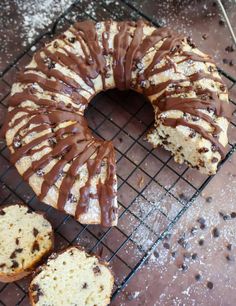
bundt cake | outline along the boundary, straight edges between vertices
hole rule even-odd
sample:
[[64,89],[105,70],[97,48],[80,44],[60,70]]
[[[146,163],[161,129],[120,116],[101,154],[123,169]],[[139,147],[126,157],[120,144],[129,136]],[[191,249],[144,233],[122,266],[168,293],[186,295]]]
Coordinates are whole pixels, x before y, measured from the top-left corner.
[[32,271],[38,263],[52,251],[54,242],[54,236],[52,227],[42,214],[31,211],[27,206],[19,204],[4,206],[0,210],[0,282],[12,282],[20,279],[32,272]]
[[46,264],[38,268],[29,287],[29,293],[31,304],[36,306],[45,306],[43,305],[58,306],[62,305],[71,306],[77,305],[80,306],[105,306],[109,304],[114,282],[114,277],[106,262],[102,262],[95,256],[91,256],[77,246],[73,246],[68,248],[60,253],[54,254],[49,258]]
[[173,32],[166,28],[157,28],[141,20],[135,22],[123,22],[107,21],[95,23],[91,21],[78,22],[43,48],[35,53],[31,62],[19,75],[17,81],[13,86],[9,103],[8,118],[5,125],[5,137],[11,153],[11,159],[21,174],[42,201],[73,216],[82,223],[100,223],[105,226],[117,225],[117,204],[116,187],[117,183],[115,167],[114,149],[111,142],[95,139],[91,134],[84,116],[84,111],[90,101],[98,92],[116,87],[121,90],[131,89],[143,94],[151,101],[155,115],[155,124],[147,136],[148,141],[155,147],[161,145],[173,154],[175,161],[180,163],[184,162],[204,173],[211,175],[216,172],[218,164],[226,154],[227,130],[231,114],[227,91],[212,59],[197,49],[191,40]]

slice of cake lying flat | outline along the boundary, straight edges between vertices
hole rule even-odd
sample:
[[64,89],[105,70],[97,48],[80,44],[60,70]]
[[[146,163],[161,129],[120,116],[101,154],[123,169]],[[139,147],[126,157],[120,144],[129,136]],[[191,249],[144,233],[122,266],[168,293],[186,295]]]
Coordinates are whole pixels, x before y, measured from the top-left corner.
[[73,246],[68,248],[60,253],[51,256],[45,265],[41,266],[36,273],[29,287],[29,294],[32,305],[43,306],[59,306],[63,305],[70,306],[105,306],[109,304],[114,280],[112,273],[108,266],[108,264],[99,260],[96,256],[92,256],[88,254],[83,250],[77,246]]
[[51,224],[46,220],[42,214],[33,212],[26,206],[18,204],[16,205],[12,205],[6,206],[0,209],[0,282],[12,282],[22,278],[32,272],[32,271],[40,261],[52,251],[54,239],[53,236],[53,232]]

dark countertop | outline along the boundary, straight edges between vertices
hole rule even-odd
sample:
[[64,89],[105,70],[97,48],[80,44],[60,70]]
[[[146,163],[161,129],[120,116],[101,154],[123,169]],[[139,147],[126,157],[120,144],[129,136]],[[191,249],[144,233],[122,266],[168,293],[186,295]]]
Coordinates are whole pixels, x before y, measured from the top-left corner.
[[[117,284],[122,283],[150,247],[208,178],[195,171],[174,163],[168,153],[160,149],[151,150],[143,138],[153,118],[152,109],[141,97],[131,92],[126,93],[115,91],[105,94],[99,94],[94,100],[86,115],[97,136],[109,139],[113,139],[117,152],[119,182],[120,188],[118,196],[121,204],[119,225],[108,232],[101,243],[95,246],[106,230],[96,226],[84,227],[71,218],[65,218],[64,214],[47,207],[36,199],[31,189],[21,179],[9,162],[9,154],[4,142],[0,142],[0,203],[10,203],[24,201],[32,208],[46,211],[47,216],[56,230],[56,248],[60,249],[72,242],[77,242],[107,259],[111,258]],[[69,26],[72,21],[90,18],[99,20],[111,18],[120,20],[140,17],[138,11],[142,11],[143,17],[151,19],[159,25],[169,26],[187,35],[191,35],[201,49],[213,56],[219,67],[232,77],[236,79],[236,64],[234,46],[225,22],[215,1],[194,0],[190,1],[184,0],[161,1],[153,0],[130,0],[78,1],[55,26],[55,22],[73,2],[72,0],[28,0],[3,0],[0,4],[0,73],[5,73],[0,79],[0,123],[4,121],[9,90],[17,72],[30,60],[32,53],[46,41]],[[123,291],[111,304],[119,306],[134,305],[206,305],[234,305],[236,298],[235,277],[236,267],[233,261],[227,266],[228,262],[223,260],[228,253],[225,249],[226,242],[236,246],[236,236],[225,235],[223,239],[217,241],[209,236],[213,226],[211,217],[216,211],[217,215],[223,205],[226,214],[234,212],[235,186],[235,154],[233,154],[211,181],[173,229],[169,238],[158,246],[156,251]],[[30,277],[9,285],[0,284],[0,302],[8,306],[19,305],[28,305],[27,288]],[[188,233],[199,217],[204,217],[207,225],[203,232],[198,232],[190,242],[191,254],[196,252],[201,260],[196,263],[182,261],[186,252],[176,242],[183,233]],[[223,1],[234,30],[236,28],[236,1]],[[234,231],[235,226],[233,220],[226,224],[216,216],[214,221],[220,231],[227,232]],[[229,89],[230,97],[236,104],[236,86],[230,78],[223,77]],[[230,144],[236,143],[235,126],[230,125]],[[197,241],[203,236],[210,247],[196,248]],[[153,200],[159,204],[159,209],[150,214],[150,204]],[[179,255],[176,260],[171,260],[170,254],[175,250]],[[202,282],[196,282],[195,277],[199,273],[203,275]],[[131,239],[127,238],[138,225],[138,229]],[[222,293],[223,283],[227,286],[226,294]],[[214,287],[209,290],[207,282],[212,282]],[[168,190],[168,195],[163,196],[164,190]],[[181,268],[183,264],[187,265],[187,270]],[[235,115],[232,122],[236,123]],[[156,233],[151,234],[150,228]],[[230,271],[230,275],[223,271]]]

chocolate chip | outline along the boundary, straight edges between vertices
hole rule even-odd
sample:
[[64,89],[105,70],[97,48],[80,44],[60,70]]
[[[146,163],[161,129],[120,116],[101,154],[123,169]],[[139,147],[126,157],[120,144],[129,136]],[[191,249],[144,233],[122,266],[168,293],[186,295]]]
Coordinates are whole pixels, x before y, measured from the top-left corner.
[[203,34],[202,37],[205,41],[207,38],[207,34]]
[[35,251],[39,251],[40,249],[39,244],[37,240],[35,240],[32,246],[32,249],[31,250],[33,254]]
[[180,268],[183,270],[181,271],[185,271],[184,272],[188,270],[188,266],[186,264],[182,264]]
[[202,239],[201,238],[198,242],[200,246],[203,246],[204,244],[204,240]]
[[219,21],[219,25],[222,26],[226,25],[225,24],[224,20],[220,19]]
[[23,249],[22,248],[18,248],[14,250],[10,256],[11,260],[12,259],[16,258],[16,254],[18,253],[22,253]]
[[218,150],[216,145],[212,144],[211,148],[212,152],[217,152],[217,150]]
[[201,217],[197,219],[197,222],[201,224],[205,224],[205,219],[202,217]]
[[223,58],[223,60],[222,60],[224,64],[228,64],[229,63],[228,59]]
[[35,228],[33,228],[33,234],[35,238],[38,234],[40,232]]
[[233,212],[230,214],[231,218],[236,218],[236,212]]
[[170,249],[170,245],[169,244],[165,242],[163,245],[164,248],[166,249]]
[[48,141],[50,145],[54,147],[56,145],[57,141],[54,137],[50,137],[49,139],[48,137]]
[[207,282],[207,286],[209,289],[213,289],[213,283],[209,281]]
[[223,220],[225,221],[230,220],[230,216],[226,214],[226,215],[223,216]]
[[234,257],[228,254],[227,256],[226,254],[226,259],[229,261],[234,261]]
[[187,202],[189,200],[187,196],[183,193],[180,193],[179,196],[180,200],[186,201]]
[[52,69],[55,68],[55,62],[51,61],[49,61],[48,65],[48,69]]
[[82,287],[83,289],[87,289],[88,285],[86,282],[85,282]]
[[192,227],[190,231],[193,236],[197,231],[197,228],[196,227]]
[[38,169],[36,172],[36,174],[40,177],[42,177],[45,173],[46,172],[41,169]]
[[68,37],[68,41],[71,43],[74,43],[75,41],[75,37],[71,37],[69,39]]
[[200,229],[202,229],[202,230],[206,228],[206,224],[200,224]]
[[95,275],[97,275],[101,274],[101,271],[99,267],[98,266],[94,266],[96,267],[93,267],[93,271]]
[[0,268],[2,268],[6,266],[5,262],[4,264],[3,262],[1,265],[0,263]]
[[187,243],[183,237],[181,237],[177,242],[184,248],[188,247],[187,246]]
[[216,69],[212,66],[210,66],[207,68],[209,72],[214,72],[215,70]]
[[16,135],[13,140],[13,144],[14,148],[18,148],[22,146],[21,137],[18,135]]
[[35,304],[37,304],[39,300],[39,297],[42,296],[43,296],[43,294],[41,290],[41,289],[38,284],[34,284],[31,286],[32,292],[33,290],[36,294],[33,295],[33,299]]
[[190,133],[189,136],[190,138],[194,138],[196,136],[196,132],[194,131]]
[[17,268],[19,265],[17,261],[13,260],[12,263],[11,269],[12,268]]
[[191,256],[192,255],[188,252],[186,252],[183,254],[184,258],[189,259]]
[[212,164],[213,163],[217,163],[219,161],[218,158],[214,157],[211,159]]
[[77,202],[77,198],[71,193],[69,193],[68,198],[68,200],[72,203],[76,203]]
[[187,43],[193,48],[197,47],[196,46],[193,42],[191,37],[188,37],[187,39]]
[[232,250],[232,244],[227,244],[226,248],[230,251]]
[[212,231],[212,234],[214,238],[218,238],[220,235],[220,234],[219,230],[215,227]]
[[169,143],[169,142],[165,140],[161,142],[163,143],[161,144],[168,145]]
[[209,203],[211,203],[213,199],[210,195],[209,197],[206,198],[206,202]]
[[198,150],[198,151],[201,155],[201,153],[206,153],[210,150],[207,148],[203,147]]
[[53,44],[54,49],[55,48],[58,48],[59,45],[57,41],[56,40]]
[[16,238],[15,243],[16,241],[16,245],[19,245],[19,238]]
[[159,253],[155,250],[153,254],[156,258],[159,258]]
[[197,281],[201,280],[201,275],[200,274],[196,274],[195,277],[196,282]]
[[196,260],[198,256],[197,257],[197,253],[193,253],[192,255],[192,259],[195,260]]
[[235,50],[233,45],[229,46],[228,46],[224,49],[228,52],[234,52]]
[[197,220],[200,224],[200,228],[203,229],[205,229],[206,228],[205,219],[201,217],[202,218],[200,218]]
[[177,254],[176,250],[175,252],[174,250],[172,253],[171,251],[171,256],[175,258]]
[[0,210],[0,215],[5,215],[6,213],[2,210]]

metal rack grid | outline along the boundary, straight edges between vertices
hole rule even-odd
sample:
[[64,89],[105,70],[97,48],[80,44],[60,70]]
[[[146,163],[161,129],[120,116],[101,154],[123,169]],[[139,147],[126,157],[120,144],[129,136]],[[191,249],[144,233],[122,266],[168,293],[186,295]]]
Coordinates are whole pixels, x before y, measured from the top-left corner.
[[[135,273],[147,260],[157,245],[165,236],[171,228],[199,195],[212,178],[197,173],[183,165],[176,165],[169,153],[161,149],[152,149],[143,139],[146,133],[152,124],[153,118],[151,106],[139,95],[133,92],[121,92],[114,90],[104,93],[100,93],[90,104],[86,113],[91,128],[97,137],[113,140],[116,149],[119,187],[118,192],[120,209],[118,227],[105,229],[98,226],[82,225],[77,222],[71,217],[60,212],[39,202],[32,191],[9,162],[9,153],[4,143],[0,143],[0,203],[26,202],[32,209],[45,211],[46,215],[53,225],[56,233],[56,250],[75,243],[83,245],[87,251],[98,254],[111,263],[116,277],[113,298],[120,292]],[[75,2],[54,24],[51,31],[43,34],[33,43],[39,49],[41,44],[61,32],[76,20],[89,19],[130,19],[145,18],[159,26],[156,22],[147,17],[128,2],[120,0],[119,13],[113,10],[102,1],[96,1],[96,16],[86,13],[86,1],[79,5]],[[11,284],[0,284],[0,305],[28,305],[27,288],[30,277]],[[0,103],[1,108],[6,108],[13,76],[32,56],[31,45],[6,68],[0,79],[4,87],[5,96]],[[231,88],[236,85],[236,79],[220,69],[221,74],[231,82]],[[230,143],[228,153],[221,165],[231,156],[236,147],[234,143]],[[236,128],[236,122],[231,122],[231,129]],[[235,109],[236,104],[231,100]],[[10,296],[10,292],[16,293]]]

